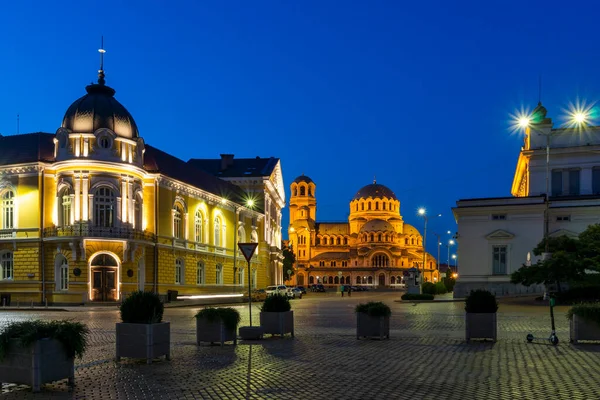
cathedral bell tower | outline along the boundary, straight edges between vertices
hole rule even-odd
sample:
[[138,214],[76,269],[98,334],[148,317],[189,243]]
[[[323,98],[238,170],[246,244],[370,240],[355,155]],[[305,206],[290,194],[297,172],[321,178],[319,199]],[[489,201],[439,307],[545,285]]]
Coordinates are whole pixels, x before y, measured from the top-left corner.
[[316,186],[312,179],[302,174],[294,180],[291,185],[290,210],[290,224],[288,233],[290,242],[298,264],[307,264],[310,259],[310,251],[311,247],[314,243],[315,237],[316,204],[316,199],[315,194]]

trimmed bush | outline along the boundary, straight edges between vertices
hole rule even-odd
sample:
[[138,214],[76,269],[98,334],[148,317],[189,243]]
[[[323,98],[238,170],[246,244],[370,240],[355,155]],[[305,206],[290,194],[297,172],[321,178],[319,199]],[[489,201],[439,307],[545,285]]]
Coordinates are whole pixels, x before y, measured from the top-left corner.
[[567,290],[555,293],[555,296],[558,303],[563,304],[571,304],[592,302],[596,301],[600,301],[600,286],[594,286],[580,286],[571,288]]
[[360,313],[365,313],[370,316],[375,317],[380,317],[382,316],[387,317],[391,315],[391,308],[382,302],[370,302],[358,304],[355,308],[355,312]]
[[440,281],[435,283],[435,294],[443,294],[447,293],[447,289],[444,283]]
[[468,313],[496,313],[498,308],[498,303],[497,303],[495,295],[490,292],[486,290],[472,290],[465,300],[465,311]]
[[436,287],[434,283],[430,282],[424,282],[421,287],[421,292],[425,294],[429,294],[434,295],[436,294]]
[[240,315],[238,311],[230,307],[220,308],[216,308],[208,307],[199,311],[195,316],[195,318],[203,318],[210,322],[215,322],[222,321],[225,327],[230,330],[235,330],[240,321]]
[[162,322],[164,307],[157,293],[142,291],[135,291],[130,294],[123,302],[120,307],[121,320],[125,323],[149,324]]
[[568,319],[571,320],[573,319],[573,315],[576,315],[588,321],[598,323],[596,324],[600,325],[600,303],[583,303],[574,306],[570,308],[567,314]]
[[280,294],[276,293],[270,295],[265,299],[261,308],[261,312],[286,312],[291,310],[291,305],[289,299],[286,294]]
[[18,339],[20,343],[21,347],[28,347],[38,340],[43,339],[54,339],[60,342],[63,346],[68,357],[75,357],[82,358],[84,352],[87,346],[87,337],[89,333],[88,327],[84,323],[63,320],[55,321],[46,321],[34,320],[11,323],[3,329],[0,335],[0,360],[4,359],[11,345],[11,339]]
[[446,276],[448,277],[442,279],[446,287],[447,291],[448,292],[452,292],[456,282],[456,279],[451,277]]
[[402,301],[403,300],[432,300],[434,299],[434,295],[430,294],[412,294],[406,293],[401,296]]

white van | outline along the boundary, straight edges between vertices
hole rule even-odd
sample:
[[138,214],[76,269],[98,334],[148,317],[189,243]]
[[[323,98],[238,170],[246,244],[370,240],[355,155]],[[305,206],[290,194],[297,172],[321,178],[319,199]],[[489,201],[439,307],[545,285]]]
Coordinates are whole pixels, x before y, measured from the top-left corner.
[[293,297],[294,295],[291,290],[289,287],[288,289],[286,285],[271,285],[266,288],[266,292],[268,296],[269,295],[276,293],[283,295],[287,295],[289,297]]

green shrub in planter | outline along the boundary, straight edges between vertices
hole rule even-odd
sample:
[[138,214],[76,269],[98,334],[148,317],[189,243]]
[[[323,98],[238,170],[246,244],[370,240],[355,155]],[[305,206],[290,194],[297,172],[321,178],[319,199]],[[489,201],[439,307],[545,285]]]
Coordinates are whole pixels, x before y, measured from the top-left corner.
[[382,302],[370,302],[358,304],[355,308],[355,312],[360,313],[365,313],[370,316],[375,317],[387,317],[391,315],[391,308]]
[[435,294],[443,294],[447,293],[447,289],[444,283],[440,281],[435,283]]
[[217,322],[221,320],[226,328],[231,330],[235,330],[240,321],[240,315],[238,311],[230,307],[222,308],[215,308],[210,307],[200,310],[195,316],[195,318],[203,318],[210,322]]
[[35,320],[33,321],[24,321],[9,324],[0,334],[0,360],[3,360],[10,348],[13,339],[18,339],[21,346],[25,348],[30,346],[36,341],[42,339],[54,339],[61,343],[68,357],[72,358],[77,357],[81,358],[87,346],[87,337],[90,331],[84,323],[63,320],[57,321],[43,321]]
[[134,291],[121,303],[120,310],[121,320],[125,323],[147,324],[160,323],[162,320],[164,310],[164,306],[159,297],[156,293],[144,291]]
[[412,294],[406,293],[401,296],[402,301],[403,300],[433,300],[435,295],[431,294]]
[[495,295],[490,292],[486,290],[472,290],[465,300],[465,311],[468,313],[496,313],[498,308],[498,303],[497,303]]
[[278,293],[270,295],[265,299],[261,308],[261,312],[286,312],[291,310],[291,305],[289,299],[287,295],[277,294]]
[[436,287],[434,283],[430,282],[425,282],[422,284],[421,291],[424,294],[428,294],[435,295],[436,293]]
[[576,315],[588,321],[598,323],[596,324],[600,325],[600,303],[583,303],[574,306],[570,308],[567,314],[568,319],[571,320],[573,319],[573,315]]

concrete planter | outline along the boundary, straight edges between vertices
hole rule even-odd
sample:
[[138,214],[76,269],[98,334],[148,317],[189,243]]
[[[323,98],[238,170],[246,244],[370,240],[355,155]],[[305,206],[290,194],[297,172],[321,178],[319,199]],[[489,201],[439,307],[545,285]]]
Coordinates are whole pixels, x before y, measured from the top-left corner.
[[151,364],[153,359],[165,355],[167,360],[170,360],[170,322],[163,322],[152,324],[116,323],[116,360],[119,361],[123,357],[146,359],[148,364]]
[[68,357],[62,344],[58,341],[54,339],[42,339],[35,342],[30,347],[21,347],[18,339],[12,339],[11,347],[5,357],[0,363],[0,382],[7,383],[25,384],[31,386],[34,392],[38,392],[42,384],[64,379],[68,379],[69,386],[74,386],[74,358]]
[[263,333],[263,328],[259,326],[247,326],[245,327],[240,327],[239,330],[239,335],[242,340],[258,340],[262,339],[264,332]]
[[211,322],[201,317],[196,319],[196,325],[197,343],[199,346],[201,342],[209,342],[212,344],[216,342],[220,343],[222,347],[226,341],[233,341],[234,345],[237,344],[237,328],[231,329],[226,328],[221,320]]
[[292,310],[284,312],[260,312],[260,325],[263,329],[263,333],[275,335],[276,334],[283,336],[288,333],[291,333],[291,336],[294,337],[294,327],[293,312]]
[[573,318],[570,322],[570,341],[576,344],[580,341],[600,341],[600,326],[597,322],[588,320],[581,317],[577,315],[573,315]]
[[370,338],[389,339],[389,323],[390,317],[382,316],[378,317],[370,316],[367,313],[357,312],[357,339],[364,337]]
[[496,313],[466,313],[466,319],[465,323],[466,331],[466,341],[468,342],[472,339],[490,339],[495,342],[497,339],[497,324]]

